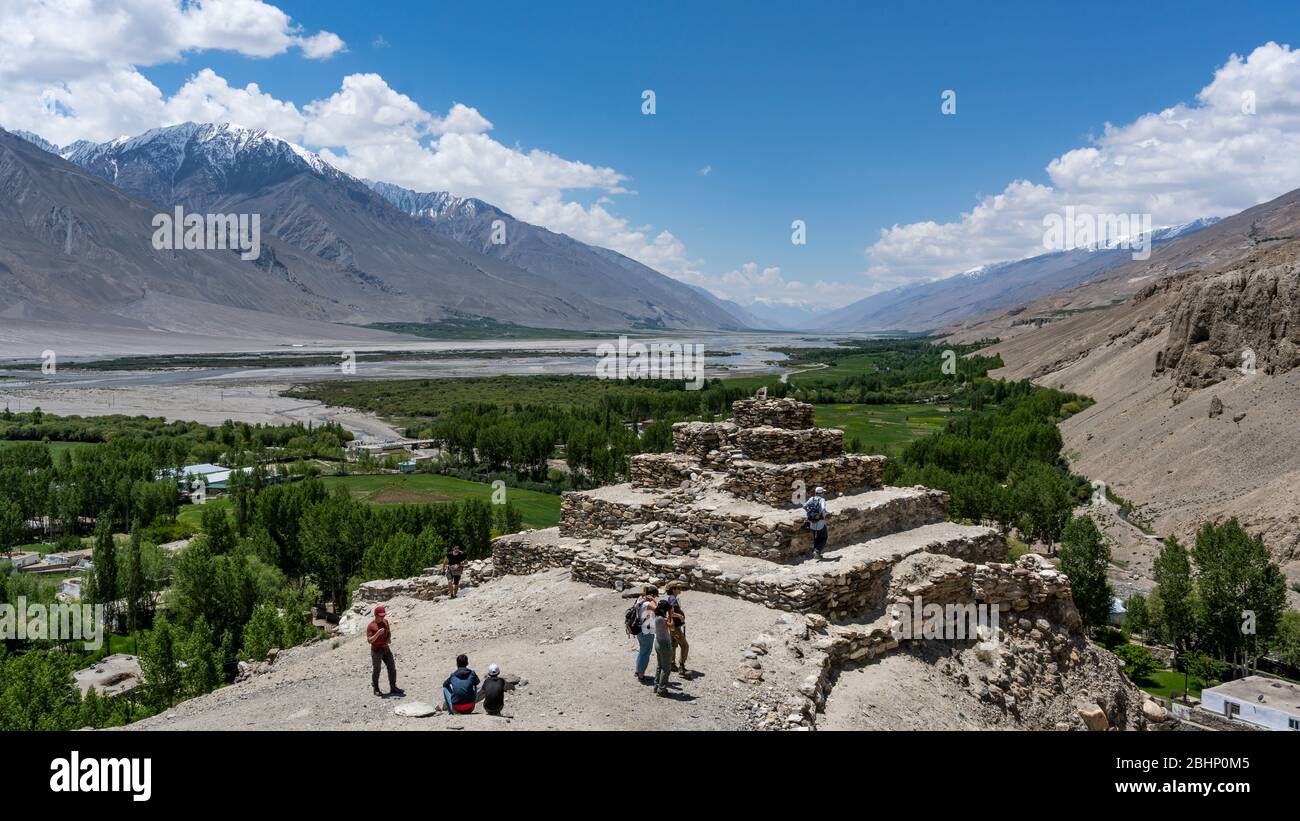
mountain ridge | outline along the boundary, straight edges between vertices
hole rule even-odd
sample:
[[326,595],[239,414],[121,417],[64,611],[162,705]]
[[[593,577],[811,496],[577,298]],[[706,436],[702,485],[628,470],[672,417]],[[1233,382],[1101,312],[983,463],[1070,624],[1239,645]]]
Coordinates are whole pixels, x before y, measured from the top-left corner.
[[[250,212],[264,215],[263,243],[269,254],[258,264],[278,271],[302,293],[301,305],[281,300],[271,308],[291,316],[308,316],[357,324],[377,322],[433,322],[450,315],[480,316],[527,326],[567,329],[672,328],[733,329],[745,324],[725,308],[692,292],[687,286],[628,259],[620,275],[615,265],[606,264],[597,286],[557,268],[534,264],[530,271],[490,248],[474,247],[401,210],[362,181],[331,166],[315,154],[262,130],[210,124],[183,123],[101,143],[78,142],[60,149],[34,135],[18,136],[117,188],[165,208],[180,206],[192,212]],[[544,230],[514,220],[521,240]],[[598,249],[582,246],[589,260],[599,258]]]
[[[952,277],[904,286],[870,296],[823,316],[815,328],[830,331],[874,331],[891,330],[928,331],[1056,293],[1127,264],[1132,252],[1122,248],[1096,246],[1064,251],[1054,251],[1022,259],[987,264]],[[1217,222],[1213,217],[1155,230],[1151,233],[1153,251],[1181,237],[1193,234]]]

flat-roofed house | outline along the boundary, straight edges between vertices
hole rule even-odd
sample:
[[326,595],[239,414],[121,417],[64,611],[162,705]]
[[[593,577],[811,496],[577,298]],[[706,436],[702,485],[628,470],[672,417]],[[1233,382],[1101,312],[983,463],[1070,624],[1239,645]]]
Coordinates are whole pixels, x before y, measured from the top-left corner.
[[1285,681],[1261,676],[1249,676],[1203,690],[1200,708],[1233,720],[1253,724],[1265,729],[1287,731],[1300,731],[1300,685]]
[[38,563],[41,559],[41,554],[34,551],[20,551],[22,552],[0,553],[0,561],[6,561],[10,562],[15,570],[20,570],[31,565]]

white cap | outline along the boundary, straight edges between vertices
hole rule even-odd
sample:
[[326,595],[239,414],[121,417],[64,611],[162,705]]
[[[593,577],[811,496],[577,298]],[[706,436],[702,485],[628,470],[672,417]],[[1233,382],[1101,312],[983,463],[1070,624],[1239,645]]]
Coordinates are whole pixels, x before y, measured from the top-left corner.
[[499,665],[493,663],[488,666],[487,671],[489,675],[495,675],[499,674]]
[[815,488],[815,493],[819,495],[824,493],[825,489],[819,486]]

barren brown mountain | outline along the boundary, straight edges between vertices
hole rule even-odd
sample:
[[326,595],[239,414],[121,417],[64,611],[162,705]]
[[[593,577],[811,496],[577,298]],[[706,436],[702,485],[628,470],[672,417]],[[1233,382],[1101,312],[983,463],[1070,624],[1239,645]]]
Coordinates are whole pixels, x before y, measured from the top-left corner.
[[1144,263],[1135,261],[1073,289],[986,318],[946,329],[957,340],[1000,337],[994,349],[1007,365],[994,375],[1027,379],[1092,396],[1097,404],[1061,424],[1074,470],[1106,483],[1120,496],[1133,502],[1155,532],[1189,537],[1203,521],[1235,516],[1264,538],[1292,582],[1300,578],[1300,498],[1293,490],[1300,477],[1300,368],[1300,192],[1292,192],[1165,246]]

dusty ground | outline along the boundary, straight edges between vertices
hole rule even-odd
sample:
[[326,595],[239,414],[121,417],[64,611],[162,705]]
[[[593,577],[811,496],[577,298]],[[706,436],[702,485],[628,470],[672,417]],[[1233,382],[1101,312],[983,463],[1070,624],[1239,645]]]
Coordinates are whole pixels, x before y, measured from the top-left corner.
[[[627,602],[615,592],[572,582],[566,569],[525,576],[505,576],[468,591],[459,599],[428,602],[398,598],[387,603],[395,637],[393,647],[405,699],[374,697],[370,691],[370,659],[364,637],[356,635],[295,649],[263,675],[181,704],[169,712],[133,725],[130,729],[611,729],[634,730],[695,729],[747,729],[748,688],[733,682],[741,652],[755,636],[767,630],[781,614],[757,605],[704,593],[687,593],[682,599],[690,620],[691,668],[703,674],[684,682],[674,674],[671,698],[656,698],[651,687],[637,683],[632,674],[635,645],[621,626]],[[403,701],[440,702],[440,685],[454,668],[455,655],[468,653],[472,667],[483,675],[489,663],[499,663],[504,673],[521,676],[527,683],[507,695],[505,717],[495,718],[478,713],[467,716],[397,717],[392,710]]]
[[8,388],[0,380],[0,407],[7,407],[16,412],[39,408],[50,414],[92,416],[113,414],[159,416],[172,420],[187,420],[218,426],[228,418],[255,424],[280,424],[337,422],[358,436],[381,439],[400,438],[398,431],[374,415],[346,408],[327,406],[319,402],[280,396],[287,384],[218,384],[145,385],[128,387]]
[[832,678],[834,686],[825,706],[825,714],[818,722],[818,730],[989,730],[984,706],[966,690],[930,664],[907,653],[892,653],[868,663],[844,668]]
[[348,325],[287,318],[253,312],[206,306],[206,322],[195,321],[182,328],[166,328],[144,323],[136,327],[116,326],[92,326],[76,323],[25,320],[7,317],[0,324],[0,358],[39,358],[44,349],[55,350],[61,357],[172,353],[209,353],[225,351],[284,350],[291,344],[300,344],[310,348],[322,347],[392,345],[410,341],[410,337]]

